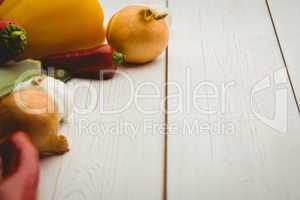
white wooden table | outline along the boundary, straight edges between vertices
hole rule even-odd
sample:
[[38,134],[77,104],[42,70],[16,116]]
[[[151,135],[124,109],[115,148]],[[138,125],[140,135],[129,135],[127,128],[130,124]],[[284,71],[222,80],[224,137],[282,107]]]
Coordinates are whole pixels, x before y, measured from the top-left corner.
[[[180,200],[300,200],[300,117],[294,97],[300,98],[300,42],[300,0],[294,0],[206,0],[122,0],[101,0],[106,13],[106,21],[116,11],[122,7],[133,3],[148,3],[168,7],[171,16],[170,21],[171,36],[168,51],[155,62],[137,68],[120,68],[120,73],[113,80],[107,81],[72,80],[67,86],[74,87],[80,83],[75,101],[76,108],[69,122],[62,128],[62,132],[68,137],[71,145],[71,151],[66,155],[43,160],[39,194],[39,200]],[[90,112],[82,114],[82,108],[89,108]],[[289,80],[292,80],[293,91]]]

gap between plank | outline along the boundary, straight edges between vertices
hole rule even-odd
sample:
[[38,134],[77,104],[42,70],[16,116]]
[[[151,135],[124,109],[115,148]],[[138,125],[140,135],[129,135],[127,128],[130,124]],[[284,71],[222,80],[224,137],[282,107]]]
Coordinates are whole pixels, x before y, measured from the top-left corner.
[[[165,99],[164,118],[164,152],[163,171],[163,195],[162,199],[165,200],[169,199],[168,198],[168,88],[169,76],[168,71],[169,57],[169,53],[168,46],[165,53]],[[169,6],[169,0],[166,0],[166,7],[168,10]]]
[[168,190],[168,78],[169,80],[168,73],[168,56],[169,52],[167,47],[166,51],[165,62],[165,96],[164,121],[164,159],[163,163],[164,167],[163,172],[163,200],[167,200],[168,198],[168,194],[167,196]]
[[300,112],[300,107],[297,96],[293,83],[291,78],[287,64],[283,50],[279,37],[275,23],[274,18],[272,14],[271,8],[268,0],[265,0],[266,5],[268,10],[269,16],[270,16],[273,28],[276,38],[279,48],[282,59],[283,59],[284,65],[286,69],[287,74],[291,88],[293,93],[294,99],[298,109],[298,112]]

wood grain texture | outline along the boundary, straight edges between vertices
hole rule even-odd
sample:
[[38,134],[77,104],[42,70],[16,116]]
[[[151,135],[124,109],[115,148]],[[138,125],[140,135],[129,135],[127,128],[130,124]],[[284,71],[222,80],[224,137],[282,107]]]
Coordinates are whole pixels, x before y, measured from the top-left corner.
[[[300,198],[300,193],[296,186],[300,184],[300,176],[298,172],[300,162],[298,153],[300,150],[299,117],[290,87],[286,79],[281,79],[279,75],[286,75],[284,66],[265,2],[261,0],[209,0],[191,0],[187,1],[173,0],[169,4],[172,16],[171,39],[169,47],[169,81],[174,84],[169,86],[169,102],[168,191],[168,199],[175,200],[197,200],[201,199],[210,200],[237,200],[241,199],[258,200],[281,200],[290,199],[295,200]],[[193,101],[193,91],[198,98]],[[222,88],[227,88],[224,93]],[[288,2],[282,1],[282,5]]]
[[[164,123],[164,114],[161,106],[164,97],[165,55],[163,55],[153,63],[138,67],[120,68],[119,73],[114,79],[107,81],[92,81],[74,80],[67,85],[85,85],[78,89],[74,99],[78,108],[90,108],[90,112],[86,113],[73,112],[70,122],[65,125],[62,130],[67,136],[71,144],[71,151],[64,156],[43,160],[39,198],[45,200],[77,200],[82,199],[141,200],[156,200],[162,198],[163,182],[163,157],[164,133],[161,127]],[[134,3],[154,3],[165,7],[165,0],[149,1],[132,1],[104,0],[100,2],[105,9],[106,23],[113,13],[124,6]],[[155,95],[155,99],[143,98],[134,99],[137,95]],[[115,111],[119,109],[123,109],[115,113],[107,113],[111,111]]]
[[[69,153],[62,156],[57,156],[49,158],[43,159],[41,162],[41,172],[39,188],[39,199],[48,200],[53,199],[57,189],[57,186],[62,167],[66,159],[69,155]],[[77,95],[74,99],[74,103],[77,108],[86,108],[87,96],[89,92],[89,88],[91,84],[91,80],[71,80],[66,86],[68,95],[71,95],[71,90],[76,90]],[[82,116],[74,111],[72,111],[70,117],[66,123],[64,123],[59,133],[66,135],[68,139],[68,141],[71,146],[72,151],[78,148],[73,149],[73,146],[77,147],[75,136],[80,134],[81,130],[82,131],[76,123]]]
[[290,75],[293,86],[295,90],[296,97],[299,105],[300,105],[300,75],[299,77],[300,71],[300,56],[299,58],[300,42],[299,38],[300,30],[300,11],[299,13],[300,6],[300,2],[296,0],[281,1],[279,0],[268,0],[267,2],[269,3],[274,22],[279,38],[280,42],[286,62]]

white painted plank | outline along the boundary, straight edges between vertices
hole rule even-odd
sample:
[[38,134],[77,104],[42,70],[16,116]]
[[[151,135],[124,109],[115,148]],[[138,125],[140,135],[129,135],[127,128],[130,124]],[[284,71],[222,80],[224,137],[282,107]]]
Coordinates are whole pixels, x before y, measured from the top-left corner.
[[[114,79],[107,81],[82,81],[74,80],[72,84],[79,84],[83,83],[90,86],[89,92],[86,87],[79,89],[79,94],[74,99],[81,105],[86,105],[91,108],[91,112],[84,114],[74,113],[71,121],[62,129],[66,132],[71,145],[71,151],[66,155],[49,159],[43,161],[39,197],[44,200],[81,199],[103,199],[154,200],[161,199],[163,191],[163,151],[164,137],[163,133],[164,115],[160,107],[164,96],[165,58],[163,54],[157,61],[137,68],[121,68],[119,73]],[[103,0],[101,4],[104,8],[107,22],[112,14],[122,7],[134,3],[151,3],[164,5],[164,0],[146,1],[133,1]],[[140,95],[149,95],[158,93],[157,98],[147,99],[138,99],[134,102],[136,92]],[[128,108],[114,114],[103,112],[114,111],[123,107],[129,102]],[[152,114],[144,113],[141,109],[152,110]],[[151,86],[156,84],[158,92]],[[151,85],[141,85],[150,82]],[[128,76],[129,80],[125,77],[123,73]]]
[[[41,171],[39,189],[39,199],[50,200],[54,199],[54,195],[57,188],[58,179],[61,172],[62,166],[69,154],[65,154],[64,156],[55,156],[50,158],[46,158],[41,160]],[[91,84],[91,80],[82,80],[72,79],[66,86],[68,92],[69,92],[79,86],[80,84],[81,88],[78,88],[76,93],[81,95],[77,95],[74,99],[74,103],[77,108],[83,108],[87,106],[86,104],[87,100],[87,96],[89,92],[89,88]],[[73,111],[68,121],[64,123],[60,131],[60,133],[67,136],[69,144],[71,145],[71,151],[77,150],[76,146],[77,146],[74,136],[80,134],[81,130],[75,123],[79,120],[82,116]],[[75,147],[73,150],[73,145]]]
[[268,0],[273,18],[274,20],[274,24],[276,28],[282,48],[284,55],[290,74],[292,83],[295,90],[296,96],[299,105],[300,107],[300,59],[299,55],[300,47],[300,40],[299,36],[300,32],[300,2],[297,0],[289,0],[285,1],[279,0]]
[[[114,114],[104,114],[100,112],[101,107],[108,111],[117,109],[128,103],[128,101],[133,95],[130,91],[130,86],[126,79],[121,76],[117,76],[113,80],[106,82],[93,82],[92,87],[99,91],[98,96],[96,109],[87,115],[82,116],[72,125],[77,127],[78,132],[72,134],[72,151],[64,157],[64,159],[57,183],[54,199],[146,199],[159,199],[162,193],[163,151],[163,135],[159,128],[150,125],[158,126],[163,124],[163,116],[159,106],[162,99],[139,101],[137,105],[132,103],[125,111]],[[134,91],[136,91],[137,86],[145,81],[153,81],[159,85],[161,81],[156,78],[163,78],[163,57],[155,63],[149,65],[142,69],[122,69],[134,80]],[[145,114],[136,109],[138,104],[142,109],[151,109],[155,111],[155,114]],[[148,90],[145,86],[140,92],[144,94],[149,94],[153,93],[153,89]],[[103,91],[100,89],[103,85]]]
[[[300,183],[300,176],[298,172],[300,164],[299,153],[300,149],[299,118],[289,83],[275,85],[274,78],[275,73],[277,82],[282,80],[276,71],[281,69],[286,76],[283,61],[282,61],[265,2],[260,0],[209,0],[188,0],[190,1],[173,0],[169,4],[172,15],[172,24],[171,39],[169,47],[169,80],[178,84],[181,89],[180,98],[175,96],[179,90],[174,85],[169,87],[169,130],[168,179],[168,199],[177,200],[197,200],[201,199],[210,200],[276,200],[291,199],[295,200],[300,198],[300,192],[297,187]],[[253,94],[253,105],[251,105],[251,91],[262,86],[267,86],[268,82],[259,82],[263,80],[270,80],[270,87]],[[227,84],[233,81],[233,85],[227,89],[224,96],[220,98],[222,85]],[[202,95],[193,106],[193,91]],[[210,85],[195,91],[196,87],[206,80]],[[187,129],[193,125],[199,125],[192,130]],[[278,117],[277,121],[267,120]],[[177,112],[172,114],[177,108],[182,108]],[[288,127],[284,127],[286,118]],[[218,98],[211,96],[217,93]],[[202,110],[213,112],[208,114]],[[190,77],[185,77],[188,72]]]

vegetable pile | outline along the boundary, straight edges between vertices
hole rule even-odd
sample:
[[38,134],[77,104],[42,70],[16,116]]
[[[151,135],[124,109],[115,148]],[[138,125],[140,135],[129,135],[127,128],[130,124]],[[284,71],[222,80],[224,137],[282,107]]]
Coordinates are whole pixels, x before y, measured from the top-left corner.
[[[104,12],[98,0],[0,0],[0,158],[5,156],[1,149],[10,144],[20,160],[19,167],[15,174],[11,175],[0,183],[0,198],[23,199],[35,199],[38,176],[38,169],[37,152],[42,156],[63,154],[69,151],[68,139],[58,133],[60,124],[68,112],[61,112],[61,106],[68,102],[60,99],[64,96],[64,83],[72,78],[86,78],[100,80],[113,79],[119,65],[124,63],[133,64],[140,64],[153,61],[168,47],[169,31],[166,19],[168,14],[146,6],[129,6],[118,11],[110,20],[106,30],[104,26]],[[48,90],[47,83],[59,85],[58,97]],[[34,168],[30,177],[25,174],[31,161]],[[53,78],[43,72],[54,69]],[[19,187],[15,193],[10,190],[17,182]],[[24,178],[32,183],[26,185]],[[109,44],[104,44],[106,39]],[[17,131],[26,131],[22,133]]]
[[[166,21],[167,13],[158,11],[152,8],[145,6],[128,6],[122,9],[112,16],[107,26],[106,32],[103,24],[104,18],[104,11],[97,0],[52,1],[50,4],[48,0],[30,1],[5,0],[0,6],[0,65],[12,60],[33,59],[41,60],[44,68],[48,69],[50,67],[64,72],[69,77],[56,77],[66,81],[71,77],[80,78],[103,79],[109,79],[113,77],[117,69],[117,65],[125,63],[134,64],[143,64],[154,60],[165,50],[168,44],[169,34],[168,26]],[[106,35],[108,44],[103,44]],[[28,10],[35,10],[29,14]],[[72,12],[68,10],[72,7]],[[54,10],[56,14],[53,15]]]
[[[39,128],[32,125],[33,118],[18,110],[14,97],[17,93],[31,96],[26,103],[33,107],[37,106],[32,104],[46,105],[40,103],[44,101],[50,102],[54,99],[46,93],[39,93],[27,88],[35,85],[38,90],[42,89],[42,80],[54,81],[43,75],[44,70],[54,69],[53,77],[65,82],[72,78],[84,78],[104,80],[113,78],[118,66],[124,63],[139,64],[153,61],[164,51],[168,44],[169,32],[166,18],[168,14],[146,6],[129,6],[122,9],[112,16],[107,26],[107,32],[104,26],[104,12],[98,0],[51,1],[47,0],[5,0],[0,2],[0,110],[7,110],[7,114],[2,115],[2,122],[10,119],[19,120],[19,124],[8,126],[9,123],[0,123],[0,145],[5,134],[16,129],[34,132]],[[59,121],[55,118],[60,115],[59,108],[55,108],[53,112],[42,116],[36,116],[36,122],[42,122],[49,125],[50,129],[40,129],[46,136],[49,131],[56,134]],[[23,90],[17,91],[18,86],[22,84]],[[32,142],[38,147],[40,143],[36,140]],[[41,117],[50,116],[54,113],[54,118],[49,117],[44,119]],[[57,152],[66,152],[67,144],[64,149]],[[106,38],[109,44],[103,44]],[[61,82],[56,82],[61,86]],[[58,103],[53,101],[53,105]],[[31,139],[36,138],[31,135]],[[53,142],[58,142],[55,138]],[[27,117],[20,118],[23,115]],[[28,128],[31,123],[32,127]]]

